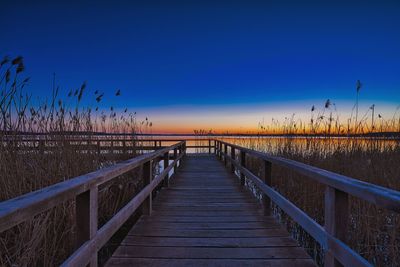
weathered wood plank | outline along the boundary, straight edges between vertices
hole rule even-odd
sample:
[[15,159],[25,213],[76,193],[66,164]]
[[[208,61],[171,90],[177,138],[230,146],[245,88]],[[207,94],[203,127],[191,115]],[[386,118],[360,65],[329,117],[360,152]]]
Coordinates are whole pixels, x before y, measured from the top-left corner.
[[245,216],[200,216],[202,217],[194,216],[166,216],[159,215],[155,216],[150,217],[144,216],[140,219],[143,221],[148,221],[171,222],[228,222],[226,221],[233,222],[263,222],[268,223],[276,220],[272,218],[267,216],[264,217],[260,216],[249,215]]
[[267,224],[264,222],[242,222],[238,223],[226,222],[199,222],[183,223],[169,222],[147,221],[145,222],[138,222],[137,225],[139,227],[150,228],[165,229],[188,230],[188,229],[193,230],[210,229],[214,230],[221,229],[227,230],[244,229],[266,229],[279,228],[282,226],[276,222],[270,222]]
[[245,229],[223,230],[219,229],[215,230],[206,229],[194,230],[183,230],[165,229],[161,229],[141,227],[135,227],[134,230],[128,233],[129,236],[139,236],[178,237],[252,237],[256,238],[261,236],[264,237],[284,237],[288,235],[287,231],[281,228],[271,229]]
[[268,259],[272,258],[289,259],[297,258],[304,259],[308,259],[309,257],[303,249],[299,247],[279,247],[237,248],[233,248],[219,247],[215,248],[203,247],[151,247],[141,246],[143,247],[121,245],[114,254],[116,257],[139,258],[156,258],[179,259],[183,259],[192,258],[196,259],[200,258],[207,259],[211,258],[214,259]]
[[272,237],[268,238],[264,237],[254,238],[200,238],[164,237],[163,238],[157,237],[146,237],[128,236],[123,240],[122,245],[137,246],[158,246],[162,247],[164,246],[169,247],[167,246],[179,247],[177,246],[186,247],[231,247],[235,248],[248,247],[279,247],[298,246],[296,242],[292,238],[288,237]]
[[194,266],[200,266],[205,263],[209,266],[242,266],[247,264],[269,266],[297,266],[314,266],[308,255],[297,244],[274,218],[270,216],[263,216],[262,206],[241,184],[240,179],[229,172],[213,156],[203,157],[187,157],[180,172],[171,180],[169,188],[163,188],[154,202],[152,216],[143,216],[139,221],[130,231],[121,245],[115,252],[108,265],[135,265],[168,266],[169,262],[173,262],[173,266],[181,266],[190,264]]
[[115,257],[110,260],[107,265],[110,266],[152,266],[175,267],[191,266],[202,267],[273,267],[303,267],[316,266],[311,259],[265,259],[261,260],[249,259],[180,259],[164,259],[142,258],[119,258]]

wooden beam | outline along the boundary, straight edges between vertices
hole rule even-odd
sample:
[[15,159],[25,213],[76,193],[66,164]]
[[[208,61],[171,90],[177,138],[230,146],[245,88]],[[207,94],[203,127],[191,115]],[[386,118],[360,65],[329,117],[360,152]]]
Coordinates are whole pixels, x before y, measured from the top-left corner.
[[[245,168],[246,166],[246,152],[241,150],[240,153],[240,164],[242,168]],[[245,184],[245,175],[241,170],[240,175],[241,185],[244,186]]]
[[[236,160],[235,159],[235,148],[231,146],[231,160]],[[231,172],[234,173],[235,171],[235,166],[233,162],[231,161]]]
[[[272,166],[271,162],[267,161],[264,161],[264,181],[267,186],[271,187],[272,181]],[[265,216],[269,216],[272,215],[271,206],[271,200],[267,194],[263,194],[263,200],[264,214]]]
[[224,166],[226,166],[227,162],[227,144],[224,144]]
[[[164,170],[168,168],[169,162],[169,152],[168,152],[164,154],[163,164]],[[167,187],[169,187],[169,175],[168,173],[164,179],[164,185]]]
[[[94,186],[89,190],[84,192],[76,196],[76,226],[77,230],[76,237],[76,248],[79,248],[82,244],[91,239],[95,236],[97,231],[98,225],[98,186]],[[97,252],[91,255],[90,266],[97,266]]]
[[[344,192],[331,187],[327,185],[325,193],[325,229],[327,233],[345,243],[346,243],[346,239],[348,223],[348,194]],[[344,266],[334,257],[335,251],[328,247],[325,256],[325,266],[330,267],[335,267]]]
[[[177,148],[174,148],[174,157],[173,155],[175,161],[176,158],[177,160]],[[177,166],[178,168],[177,164],[175,165],[174,166],[174,175],[177,171]]]
[[[152,177],[152,160],[149,161],[143,164],[142,176],[143,182],[143,186],[145,187],[151,183]],[[152,211],[152,192],[150,192],[149,196],[145,199],[142,205],[142,213],[145,215],[151,215]]]

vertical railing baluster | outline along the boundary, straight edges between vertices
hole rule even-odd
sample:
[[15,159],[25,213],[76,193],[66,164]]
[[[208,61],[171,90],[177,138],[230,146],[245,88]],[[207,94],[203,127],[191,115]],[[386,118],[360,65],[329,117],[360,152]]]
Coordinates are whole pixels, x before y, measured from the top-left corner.
[[[152,160],[150,160],[148,161],[142,165],[143,185],[144,187],[150,184],[152,179]],[[145,215],[151,215],[152,211],[152,192],[150,192],[149,196],[143,201],[142,208],[142,213]]]
[[[240,151],[240,163],[242,168],[245,168],[246,166],[246,153],[244,151]],[[240,175],[241,181],[241,185],[245,185],[245,176],[243,172],[241,170]]]
[[[264,161],[264,181],[266,185],[271,186],[272,182],[272,166],[271,162],[267,161]],[[263,194],[263,198],[264,214],[265,216],[269,216],[272,215],[271,206],[271,199],[265,194]]]
[[[348,223],[348,194],[344,192],[331,187],[327,185],[325,193],[325,229],[327,233],[331,235],[345,243],[346,243],[346,239]],[[334,267],[343,266],[335,258],[329,248],[329,242],[328,244],[328,248],[325,255],[325,266],[330,267],[336,266]]]
[[[163,164],[164,170],[169,166],[169,152],[164,153]],[[164,179],[164,185],[167,187],[169,187],[169,174],[167,174]]]
[[[173,155],[175,161],[177,158],[177,148],[174,148],[174,157]],[[178,164],[177,162],[174,166],[174,175],[177,171],[177,168]]]
[[208,142],[209,154],[211,154],[211,139],[209,139]]
[[[93,238],[96,234],[98,226],[98,189],[97,185],[88,190],[76,196],[76,207],[75,205],[76,213],[76,244],[77,248],[87,241]],[[90,266],[93,267],[97,266],[97,251],[91,258],[90,262]]]
[[224,147],[224,166],[226,166],[227,162],[227,145],[225,142]]
[[235,155],[235,149],[232,145],[231,147],[231,172],[234,173],[235,171],[235,167],[234,162],[236,158]]

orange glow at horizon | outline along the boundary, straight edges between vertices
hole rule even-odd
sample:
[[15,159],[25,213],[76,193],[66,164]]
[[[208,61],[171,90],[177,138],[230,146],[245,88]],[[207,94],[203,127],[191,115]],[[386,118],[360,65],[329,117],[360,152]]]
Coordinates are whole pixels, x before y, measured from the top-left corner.
[[[295,124],[297,128],[296,133],[304,132],[307,133],[311,132],[311,118],[316,122],[318,116],[324,116],[324,122],[320,122],[318,126],[319,131],[327,130],[329,118],[332,112],[332,131],[335,121],[339,121],[343,126],[338,130],[348,130],[343,128],[348,124],[348,120],[351,116],[352,104],[344,102],[340,103],[336,103],[337,113],[333,108],[329,109],[325,109],[321,105],[317,107],[313,114],[311,112],[311,103],[297,102],[293,103],[266,105],[251,105],[199,107],[183,106],[185,107],[171,107],[154,109],[142,110],[140,114],[147,114],[153,123],[150,133],[164,134],[193,134],[195,130],[201,130],[218,134],[235,133],[242,134],[269,133],[282,133],[284,128],[288,132],[292,130]],[[400,115],[399,107],[392,103],[379,103],[375,105],[374,126],[375,131],[379,131],[383,126],[387,129],[396,130],[395,127],[389,127],[388,123],[392,118]],[[362,104],[360,107],[359,120],[363,119],[363,127],[371,129],[372,119],[372,113],[369,104]],[[354,122],[354,116],[351,124],[352,126]],[[382,118],[377,118],[379,114]],[[292,129],[288,129],[289,124]]]

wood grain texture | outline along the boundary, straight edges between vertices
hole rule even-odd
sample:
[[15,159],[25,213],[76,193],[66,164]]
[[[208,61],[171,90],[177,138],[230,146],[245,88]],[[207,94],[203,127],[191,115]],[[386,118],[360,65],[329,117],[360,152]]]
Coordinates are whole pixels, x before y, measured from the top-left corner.
[[107,266],[261,266],[314,266],[313,262],[303,249],[291,238],[286,230],[272,217],[263,215],[263,208],[241,184],[240,179],[224,168],[223,164],[217,161],[215,155],[203,156],[186,156],[183,161],[182,167],[171,181],[168,188],[164,187],[153,203],[153,212],[151,216],[142,216],[138,222],[130,231],[108,262]]

